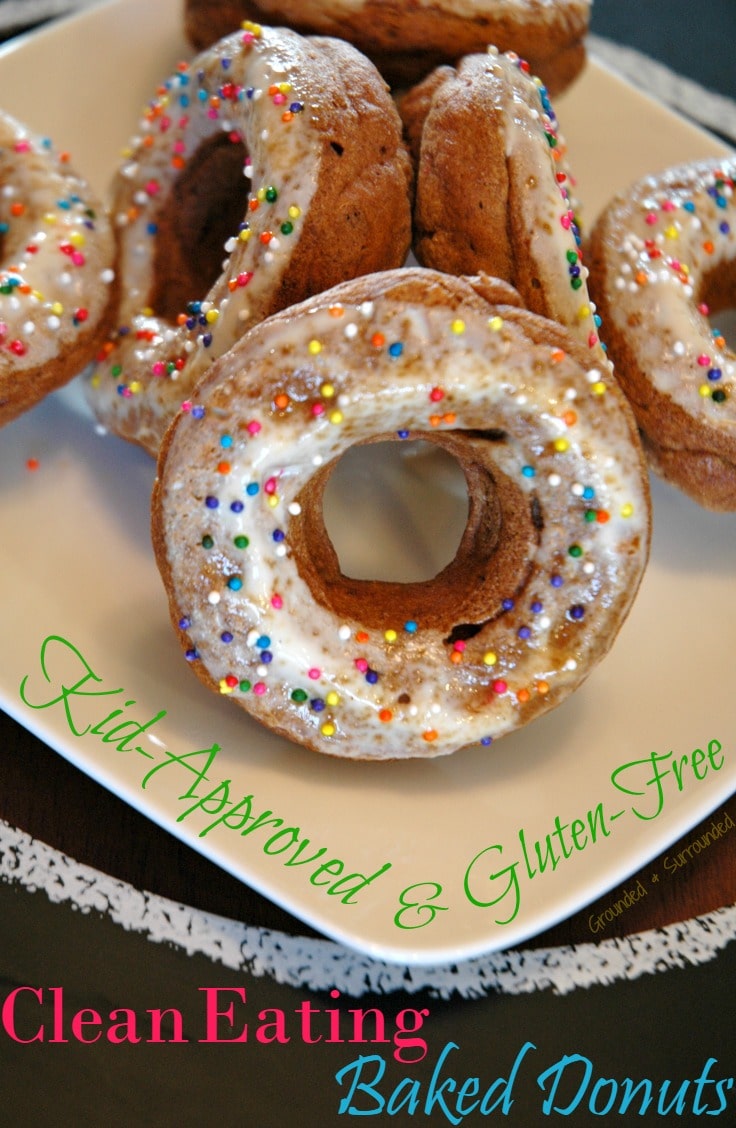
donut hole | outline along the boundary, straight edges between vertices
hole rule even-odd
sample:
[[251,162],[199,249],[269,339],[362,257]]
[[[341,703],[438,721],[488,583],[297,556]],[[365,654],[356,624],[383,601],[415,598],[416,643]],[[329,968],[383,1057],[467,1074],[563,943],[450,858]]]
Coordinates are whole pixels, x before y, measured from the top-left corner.
[[[315,601],[340,618],[357,620],[369,628],[385,628],[387,623],[419,622],[449,638],[467,638],[503,610],[503,600],[524,589],[545,522],[535,496],[527,494],[497,466],[493,449],[505,440],[501,431],[483,432],[446,432],[432,437],[419,431],[411,440],[393,440],[391,435],[377,435],[321,467],[297,495],[299,520],[289,526],[288,541],[294,563]],[[420,490],[418,469],[425,457],[431,473]],[[417,463],[412,465],[411,443],[418,445]],[[369,522],[364,503],[370,497],[373,515]],[[401,546],[401,553],[387,551],[387,545]],[[439,516],[446,501],[450,503],[442,522]],[[398,502],[397,476],[404,486]],[[362,486],[358,485],[358,464],[362,471]],[[413,575],[407,564],[411,559],[415,565]],[[415,551],[424,537],[423,552]],[[351,577],[345,569],[363,574]]]
[[337,556],[342,574],[353,579],[393,581],[407,583],[432,579],[455,558],[468,518],[468,496],[466,478],[457,460],[446,451],[423,439],[403,442],[384,441],[351,447],[338,461],[327,483],[323,497],[323,516],[326,530]]
[[722,265],[718,270],[705,278],[700,291],[699,299],[708,309],[707,319],[712,332],[716,332],[724,338],[730,351],[736,351],[736,260]]
[[226,241],[237,232],[247,211],[250,183],[243,173],[247,152],[244,144],[225,133],[206,139],[189,159],[157,215],[157,234],[153,267],[153,282],[149,303],[159,316],[173,324],[190,301],[202,299],[221,274]]

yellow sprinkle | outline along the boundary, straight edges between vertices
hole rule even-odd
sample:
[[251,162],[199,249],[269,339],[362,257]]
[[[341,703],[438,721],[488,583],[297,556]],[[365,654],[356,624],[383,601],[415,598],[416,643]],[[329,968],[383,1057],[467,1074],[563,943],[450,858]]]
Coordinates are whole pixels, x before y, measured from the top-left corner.
[[384,632],[384,636],[385,640],[389,643],[395,642],[397,637],[397,633],[394,629],[389,629]]
[[228,685],[225,679],[220,679],[219,684],[219,692],[222,694],[229,694],[233,692],[233,687]]
[[336,424],[340,424],[343,420],[343,414],[340,410],[336,410],[330,414],[329,418],[331,423]]
[[44,217],[44,221],[49,224],[56,224],[58,217],[53,213],[47,213]]
[[627,503],[622,506],[621,511],[621,515],[624,519],[633,516],[634,511],[634,507],[632,503]]
[[330,706],[333,707],[339,704],[340,698],[339,694],[334,691],[330,691],[325,698],[326,703]]
[[484,664],[491,666],[495,665],[497,661],[497,656],[494,652],[488,651],[483,656],[483,660]]
[[600,396],[606,393],[606,386],[604,382],[598,381],[591,386],[591,390],[592,394]]
[[327,722],[321,726],[321,732],[323,736],[329,737],[333,736],[336,730],[335,725],[331,722]]
[[51,306],[51,312],[55,315],[62,315],[64,308],[61,302],[54,302]]
[[560,438],[554,441],[554,447],[557,452],[562,453],[568,450],[570,445],[568,439]]
[[69,242],[74,246],[78,248],[84,246],[86,242],[86,239],[83,233],[74,231],[70,234],[69,238]]
[[258,200],[262,202],[266,197],[266,191],[265,187],[262,187],[257,190],[256,196]]
[[278,84],[278,89],[281,94],[286,94],[293,88],[289,82],[283,82]]
[[311,355],[318,355],[322,350],[322,345],[317,339],[313,339],[309,342],[308,349]]
[[464,333],[466,327],[465,322],[461,319],[455,319],[451,324],[451,328],[452,332],[458,335]]
[[585,320],[590,316],[591,312],[590,306],[584,305],[580,307],[578,312],[578,316],[581,320]]
[[215,309],[209,309],[205,315],[205,319],[208,324],[212,324],[218,320],[219,316],[219,311]]
[[672,240],[679,238],[679,233],[677,227],[673,225],[666,228],[664,233],[667,238]]
[[288,210],[288,214],[290,219],[295,219],[300,217],[301,213],[301,208],[295,205],[291,205]]
[[498,331],[502,328],[503,324],[503,320],[498,314],[490,319],[488,323],[489,327],[492,331]]
[[251,236],[251,231],[248,227],[239,232],[238,239],[245,242],[249,240]]
[[134,381],[129,384],[129,389],[132,394],[138,394],[141,390],[141,385],[139,381]]
[[279,504],[280,498],[275,494],[270,494],[267,499],[267,503],[271,508],[275,508]]
[[329,384],[323,384],[320,390],[321,394],[324,398],[333,398],[335,394],[335,390],[333,385]]
[[699,393],[701,397],[705,398],[709,397],[711,393],[711,388],[707,385],[704,384],[699,387]]

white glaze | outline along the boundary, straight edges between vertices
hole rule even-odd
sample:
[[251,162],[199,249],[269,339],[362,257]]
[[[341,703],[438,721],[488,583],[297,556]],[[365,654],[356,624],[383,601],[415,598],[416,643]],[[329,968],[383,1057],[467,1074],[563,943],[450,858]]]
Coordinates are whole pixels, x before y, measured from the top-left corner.
[[[629,416],[607,374],[583,368],[546,344],[532,345],[508,319],[442,306],[406,305],[380,295],[374,301],[330,312],[330,294],[293,315],[264,322],[245,337],[204,381],[195,415],[180,415],[161,474],[159,497],[177,619],[185,620],[187,643],[225,695],[298,740],[329,754],[365,758],[425,757],[445,754],[476,741],[489,741],[525,723],[525,716],[558,703],[581,682],[612,642],[638,588],[648,552],[648,486]],[[293,503],[313,472],[357,442],[385,435],[492,427],[508,431],[509,441],[499,445],[496,463],[528,497],[537,495],[545,520],[540,545],[530,550],[529,575],[513,608],[500,612],[455,659],[441,632],[396,622],[366,632],[358,614],[349,622],[315,603],[290,554],[289,536],[303,516]],[[290,699],[295,688],[309,694],[302,705]],[[573,606],[584,609],[580,622],[570,619]],[[374,684],[366,680],[366,670],[379,673]],[[245,535],[247,548],[234,544]]]
[[[607,318],[618,333],[624,334],[642,370],[653,385],[697,421],[728,434],[736,427],[736,356],[725,340],[711,327],[706,313],[696,305],[704,278],[736,260],[736,202],[732,185],[736,174],[736,158],[714,159],[668,170],[665,175],[645,177],[611,205],[606,218],[605,254],[609,311]],[[711,195],[721,173],[727,178]]]
[[[108,357],[91,375],[90,401],[95,412],[116,430],[135,432],[136,440],[155,453],[166,425],[214,359],[226,351],[249,325],[261,319],[279,279],[285,275],[315,190],[319,146],[310,106],[302,101],[305,68],[315,66],[301,37],[284,29],[251,27],[228,37],[172,76],[141,118],[138,135],[132,139],[113,187],[113,218],[120,235],[120,271],[125,291],[118,318],[122,333]],[[191,295],[202,308],[183,325],[171,325],[147,307],[153,279],[153,225],[161,202],[171,191],[181,168],[207,137],[233,131],[243,138],[251,163],[243,169],[251,178],[251,209],[244,229],[223,248],[224,271],[208,293]],[[279,193],[272,203],[263,194],[273,186]],[[180,370],[167,370],[168,361],[178,361]],[[281,234],[285,223],[291,226],[290,234]]]
[[31,379],[34,370],[53,362],[75,347],[81,334],[96,324],[107,306],[113,279],[114,243],[104,209],[83,179],[63,160],[47,139],[31,134],[23,124],[0,111],[0,225],[3,251],[0,266],[0,380]]

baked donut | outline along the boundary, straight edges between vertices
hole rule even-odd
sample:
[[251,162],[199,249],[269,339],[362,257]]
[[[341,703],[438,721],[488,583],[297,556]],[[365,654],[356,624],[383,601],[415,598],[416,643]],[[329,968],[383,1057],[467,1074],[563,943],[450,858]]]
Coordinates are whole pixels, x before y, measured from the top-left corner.
[[[501,736],[562,702],[609,649],[629,610],[647,561],[650,519],[648,477],[631,413],[613,378],[587,365],[587,355],[561,327],[509,303],[519,301],[511,287],[493,279],[466,280],[416,267],[359,278],[263,321],[209,369],[188,410],[177,415],[162,444],[152,504],[153,542],[174,625],[189,662],[203,682],[291,740],[333,756],[376,760],[436,756]],[[468,520],[455,558],[432,579],[406,583],[345,576],[325,525],[322,500],[327,481],[344,453],[358,444],[427,441],[457,460],[467,481]]]
[[645,176],[609,203],[591,233],[589,252],[591,289],[602,311],[608,348],[618,378],[634,410],[653,470],[704,507],[715,510],[736,510],[736,355],[709,316],[736,306],[736,157],[707,159],[669,169],[660,175]]
[[206,368],[252,324],[278,310],[353,276],[403,264],[411,241],[411,161],[403,143],[400,119],[383,80],[371,63],[347,43],[327,38],[305,38],[292,31],[249,25],[180,68],[149,107],[113,184],[111,212],[119,234],[122,289],[116,337],[108,342],[91,377],[90,402],[97,415],[112,431],[156,454],[164,429]]
[[546,89],[518,55],[490,48],[484,53],[465,57],[456,68],[440,67],[400,100],[400,110],[416,165],[416,199],[414,209],[414,253],[421,264],[458,275],[473,275],[482,272],[507,280],[517,289],[528,308],[565,326],[591,350],[596,364],[607,364],[598,335],[599,320],[591,304],[572,189],[573,181],[566,159],[566,146]]
[[23,123],[0,111],[0,426],[8,423],[76,375],[92,357],[106,332],[115,292],[115,243],[105,210],[85,180],[72,169],[66,156],[55,151],[49,141],[30,132]]
[[563,90],[577,77],[586,60],[584,40],[589,24],[591,0],[468,0],[460,4],[446,0],[417,0],[410,4],[398,4],[393,0],[366,0],[362,3],[327,3],[313,0],[184,0],[184,24],[186,37],[199,50],[238,27],[245,18],[286,25],[304,33],[316,32],[348,39],[373,60],[392,86],[411,86],[439,64],[455,62],[461,56],[483,50],[490,42],[523,55],[554,93]]

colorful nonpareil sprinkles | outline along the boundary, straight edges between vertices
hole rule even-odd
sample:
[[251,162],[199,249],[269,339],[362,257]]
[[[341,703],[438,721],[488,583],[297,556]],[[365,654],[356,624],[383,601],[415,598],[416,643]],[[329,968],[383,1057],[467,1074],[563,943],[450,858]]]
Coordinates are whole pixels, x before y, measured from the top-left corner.
[[645,376],[690,413],[733,427],[736,360],[707,303],[718,296],[718,274],[732,271],[736,256],[736,205],[734,198],[736,167],[733,161],[709,161],[672,170],[660,179],[648,178],[632,188],[631,198],[621,199],[618,243],[610,249],[611,292],[617,296],[611,311],[633,309],[636,320],[626,311],[629,323],[642,327],[628,334]]
[[[61,383],[75,372],[65,373],[64,364],[76,355],[89,333],[93,334],[108,303],[114,275],[114,242],[104,209],[95,199],[89,186],[75,174],[68,155],[57,152],[48,139],[30,135],[22,124],[0,112],[0,240],[7,253],[0,266],[0,403],[12,404],[15,388],[30,407],[34,380],[39,382],[39,398],[53,387],[48,374],[56,369]],[[78,362],[81,369],[87,358],[80,355]]]
[[[231,352],[220,382],[207,391],[202,419],[180,416],[160,487],[180,622],[185,620],[184,648],[192,667],[206,669],[222,693],[296,739],[331,754],[373,757],[439,755],[475,741],[485,745],[559,702],[584,675],[589,649],[598,652],[597,631],[611,631],[613,560],[619,572],[616,600],[630,601],[642,572],[648,540],[648,491],[628,421],[612,387],[603,396],[590,389],[608,378],[597,369],[585,370],[556,346],[530,343],[511,315],[436,306],[414,308],[372,290],[370,301],[320,300],[293,325],[263,324]],[[313,477],[356,443],[394,434],[404,442],[431,433],[458,443],[465,432],[525,501],[535,530],[524,566],[493,594],[480,622],[451,617],[440,630],[431,612],[412,613],[412,585],[378,617],[363,621],[361,591],[337,610],[298,561],[300,536],[325,536],[304,493]],[[454,602],[456,592],[442,588],[442,599]],[[533,423],[537,439],[525,438]]]

